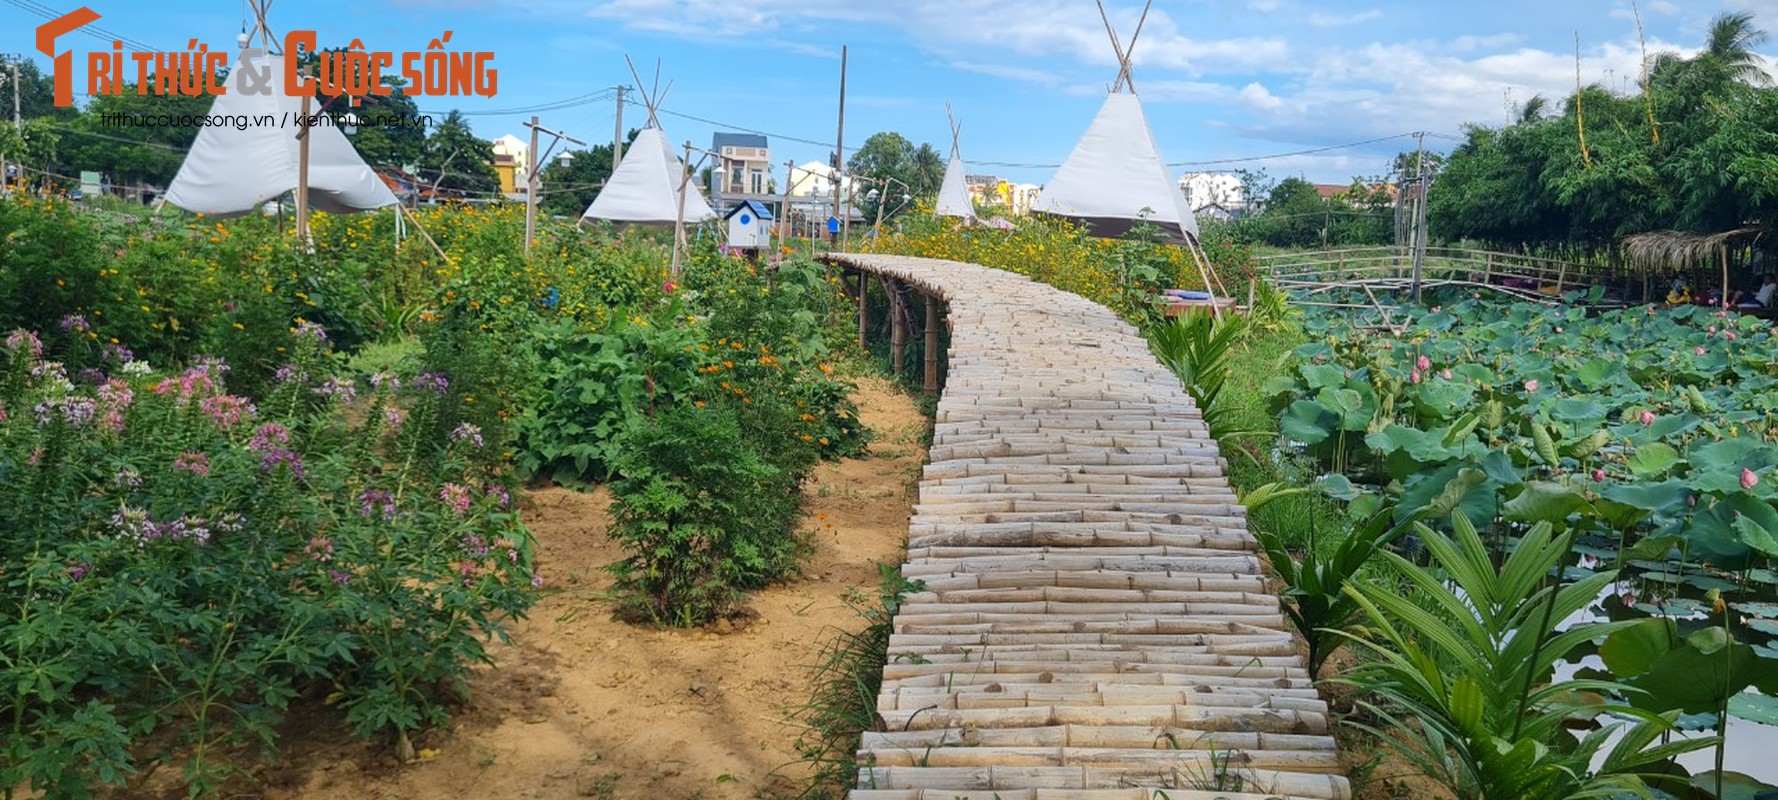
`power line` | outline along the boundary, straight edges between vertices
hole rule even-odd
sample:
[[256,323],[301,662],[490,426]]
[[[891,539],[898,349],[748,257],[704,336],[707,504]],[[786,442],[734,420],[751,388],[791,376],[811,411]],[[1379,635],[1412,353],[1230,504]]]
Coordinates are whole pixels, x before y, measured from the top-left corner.
[[[107,41],[120,41],[131,50],[141,52],[165,52],[164,50],[116,33],[104,27],[92,24],[80,27],[79,31],[100,40]],[[46,19],[57,19],[65,14],[34,0],[2,0],[8,4]]]
[[[613,90],[607,89],[601,91],[534,105],[504,109],[471,111],[457,111],[463,116],[485,116],[529,114],[560,110],[608,101],[614,96]],[[422,113],[444,116],[450,112],[427,110]]]

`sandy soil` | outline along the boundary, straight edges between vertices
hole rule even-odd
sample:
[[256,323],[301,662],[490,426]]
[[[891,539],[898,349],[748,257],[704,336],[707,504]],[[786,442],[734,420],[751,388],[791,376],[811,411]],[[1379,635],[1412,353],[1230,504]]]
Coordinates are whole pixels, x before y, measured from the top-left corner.
[[604,594],[611,580],[600,568],[621,558],[621,550],[607,539],[606,494],[550,489],[529,493],[525,521],[539,541],[540,564],[548,590],[527,621],[514,627],[511,646],[496,648],[497,667],[480,671],[472,681],[473,701],[455,715],[450,729],[417,739],[423,761],[397,767],[390,746],[358,743],[320,720],[306,732],[301,719],[285,742],[286,762],[263,773],[255,796],[269,798],[758,798],[795,794],[805,773],[792,750],[800,729],[789,718],[792,709],[809,698],[808,676],[819,644],[838,627],[855,630],[863,625],[844,599],[849,590],[870,591],[877,581],[874,562],[899,562],[923,452],[924,421],[911,400],[880,380],[866,378],[854,398],[875,438],[866,457],[821,466],[807,485],[806,529],[814,532],[817,548],[800,578],[753,595],[747,621],[691,631],[645,629],[613,621]]

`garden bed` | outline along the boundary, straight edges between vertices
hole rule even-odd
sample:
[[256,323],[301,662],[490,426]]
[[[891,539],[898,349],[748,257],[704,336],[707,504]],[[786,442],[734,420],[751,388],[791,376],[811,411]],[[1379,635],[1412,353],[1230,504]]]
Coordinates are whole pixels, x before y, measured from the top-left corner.
[[[430,732],[416,740],[420,762],[399,768],[387,747],[357,741],[319,715],[293,717],[281,740],[286,760],[225,791],[223,796],[276,798],[481,797],[524,798],[743,798],[796,796],[807,774],[792,747],[801,731],[790,712],[809,698],[809,675],[820,642],[833,628],[856,629],[864,625],[844,599],[853,590],[869,592],[878,578],[874,563],[899,560],[927,425],[911,398],[878,379],[862,379],[854,399],[875,437],[866,456],[822,464],[805,486],[804,528],[815,532],[816,549],[797,578],[750,595],[748,615],[704,629],[647,629],[614,620],[606,595],[613,579],[601,568],[625,556],[621,546],[607,537],[609,492],[548,488],[524,494],[522,518],[537,540],[537,563],[547,587],[527,621],[512,626],[513,644],[492,649],[498,666],[480,670],[470,681],[473,701],[457,711],[449,728]],[[183,790],[168,784],[166,797],[183,797]]]

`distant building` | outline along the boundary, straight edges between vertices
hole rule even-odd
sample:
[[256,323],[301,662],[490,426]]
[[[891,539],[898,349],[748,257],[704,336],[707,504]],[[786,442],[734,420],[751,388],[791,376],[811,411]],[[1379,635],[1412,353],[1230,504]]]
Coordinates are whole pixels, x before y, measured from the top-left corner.
[[1208,215],[1224,219],[1238,215],[1246,209],[1247,203],[1241,181],[1237,176],[1229,173],[1201,172],[1184,174],[1179,180],[1179,184],[1184,194],[1188,207],[1198,216]]
[[770,151],[767,137],[759,134],[718,132],[714,134],[711,150],[718,155],[718,162],[712,170],[710,191],[715,195],[729,197],[740,195],[763,196],[770,192],[771,170]]
[[518,194],[527,184],[528,145],[523,141],[510,133],[493,141],[493,165],[499,179],[500,191],[507,195]]

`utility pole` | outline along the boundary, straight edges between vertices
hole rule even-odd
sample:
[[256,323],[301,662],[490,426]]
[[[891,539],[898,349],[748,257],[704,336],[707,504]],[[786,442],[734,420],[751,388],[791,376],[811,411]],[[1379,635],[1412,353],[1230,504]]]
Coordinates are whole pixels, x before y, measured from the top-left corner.
[[528,256],[536,236],[536,214],[538,205],[537,194],[540,184],[537,173],[538,169],[538,157],[540,118],[534,115],[527,126],[530,130],[527,154],[526,175],[526,217],[525,238],[523,250]]
[[308,191],[310,160],[310,150],[309,121],[313,99],[311,94],[305,93],[302,98],[298,136],[299,146],[298,184],[296,191],[296,236],[307,247],[312,245],[309,228],[309,204]]
[[684,144],[684,159],[681,164],[681,172],[678,189],[674,244],[669,274],[673,280],[677,280],[680,270],[681,252],[686,243],[685,216],[686,195],[694,168],[690,158],[694,146],[688,139]]
[[585,143],[560,132],[541,127],[539,117],[533,116],[527,126],[530,130],[529,148],[527,154],[526,181],[526,223],[524,252],[529,254],[536,236],[536,221],[541,183],[539,172],[539,165],[547,162],[549,153],[543,158],[538,158],[539,133],[546,133],[554,137],[550,147],[551,154],[561,140],[585,147]]
[[842,218],[840,185],[844,163],[844,125],[848,48],[843,44],[840,82],[838,124],[833,170],[834,197],[833,216],[845,222],[850,220]]
[[614,174],[622,158],[624,139],[623,114],[625,101],[624,96],[628,86],[616,86],[616,119],[614,131],[612,153],[612,171]]
[[781,222],[780,247],[787,247],[791,238],[793,230],[791,206],[791,198],[793,183],[794,160],[786,160],[786,176],[784,194],[780,210]]
[[[19,61],[22,56],[8,54],[0,57],[5,59],[10,65],[13,106],[12,122],[15,130],[22,131],[20,108],[20,90]],[[9,184],[8,161],[5,152],[0,152],[0,194],[4,193]]]

